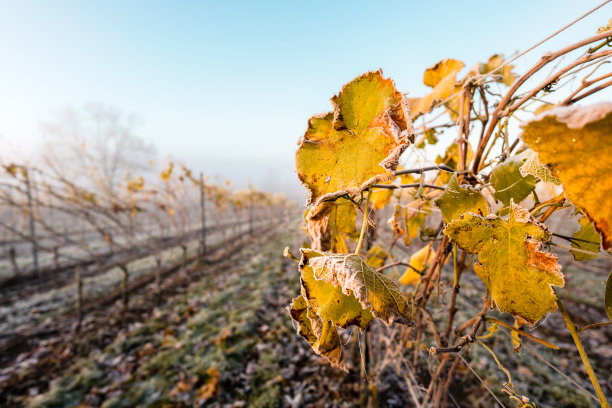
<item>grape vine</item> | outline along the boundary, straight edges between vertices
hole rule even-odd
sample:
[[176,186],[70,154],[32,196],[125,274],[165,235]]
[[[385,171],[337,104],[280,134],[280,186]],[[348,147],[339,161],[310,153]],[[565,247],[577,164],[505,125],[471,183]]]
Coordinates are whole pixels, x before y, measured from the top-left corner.
[[[349,354],[341,338],[344,330],[351,326],[366,348],[371,323],[377,320],[399,328],[392,337],[402,354],[402,344],[414,347],[415,365],[420,347],[425,345],[435,360],[424,394],[413,398],[417,406],[441,406],[446,404],[448,387],[459,364],[465,361],[465,351],[475,344],[487,350],[508,379],[503,390],[518,407],[535,406],[512,382],[511,375],[484,340],[500,329],[509,331],[517,353],[524,341],[534,341],[554,349],[558,346],[525,332],[552,313],[561,313],[572,336],[601,406],[609,406],[573,323],[557,290],[566,284],[559,259],[550,247],[568,250],[577,262],[610,257],[612,238],[612,102],[579,107],[577,103],[612,84],[603,81],[612,74],[600,74],[611,55],[612,30],[609,24],[591,37],[544,56],[521,76],[502,55],[496,54],[459,76],[466,64],[456,59],[444,59],[426,70],[422,82],[432,90],[421,98],[407,98],[381,70],[362,74],[348,83],[331,100],[333,111],[312,117],[297,147],[296,171],[309,196],[303,226],[311,242],[300,250],[299,268],[301,293],[288,308],[301,336],[335,367],[349,371]],[[472,270],[485,285],[479,312],[463,322],[456,321],[462,277]],[[604,311],[612,319],[612,274],[606,286]],[[564,85],[581,76],[581,86],[564,95]],[[493,309],[514,320],[511,325],[489,315]],[[564,66],[556,65],[548,76],[542,70],[564,55]],[[433,164],[424,159],[431,149],[440,152]],[[435,344],[423,344],[426,333],[432,334]],[[541,80],[535,88],[527,89],[530,78]],[[397,259],[400,252],[411,253],[409,260]],[[576,226],[572,237],[564,231],[568,226]],[[444,319],[433,309],[445,308]],[[610,323],[594,322],[589,329]],[[444,139],[450,144],[441,150]]]

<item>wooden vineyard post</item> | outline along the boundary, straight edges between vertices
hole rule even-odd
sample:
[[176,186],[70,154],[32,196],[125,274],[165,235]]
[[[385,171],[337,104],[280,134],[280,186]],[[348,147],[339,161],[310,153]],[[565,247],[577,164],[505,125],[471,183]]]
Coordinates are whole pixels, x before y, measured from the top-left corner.
[[58,269],[59,267],[59,248],[58,246],[54,246],[53,249],[53,265],[54,269]]
[[75,277],[76,295],[76,299],[77,319],[76,332],[79,333],[81,328],[83,314],[82,311],[82,291],[83,291],[81,275],[80,271],[80,267],[76,266],[75,269]]
[[26,191],[28,207],[29,217],[29,227],[30,239],[32,246],[32,251],[34,270],[36,277],[40,277],[40,273],[38,259],[38,250],[36,241],[34,212],[31,188],[30,175],[24,167],[25,180],[26,184]]
[[186,267],[187,265],[187,252],[188,248],[186,244],[182,244],[181,246],[182,252],[182,263],[181,261],[183,272],[186,273],[187,273]]
[[160,293],[161,287],[161,267],[162,261],[161,256],[159,253],[155,258],[156,263],[155,276],[155,281],[156,291]]
[[19,267],[16,261],[16,251],[14,247],[10,247],[9,252],[9,256],[11,264],[13,268],[13,272],[15,276],[21,278],[21,275]]
[[205,185],[203,173],[201,171],[200,176],[200,199],[201,221],[201,254],[202,260],[206,254],[206,225],[205,202]]
[[120,270],[121,268],[122,274],[122,279],[121,283],[122,287],[122,295],[124,311],[128,309],[129,299],[128,286],[129,272],[126,266],[124,265],[119,265]]

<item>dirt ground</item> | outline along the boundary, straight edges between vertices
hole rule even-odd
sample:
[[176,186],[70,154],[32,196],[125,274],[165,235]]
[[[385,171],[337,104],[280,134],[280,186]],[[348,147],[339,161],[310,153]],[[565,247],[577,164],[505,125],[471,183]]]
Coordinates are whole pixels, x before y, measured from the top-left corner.
[[[285,308],[299,292],[299,277],[295,263],[281,256],[286,244],[294,250],[300,245],[297,222],[282,225],[224,256],[216,263],[194,266],[167,279],[162,294],[153,297],[148,289],[132,300],[129,313],[124,315],[119,301],[108,307],[105,326],[84,320],[82,336],[65,335],[62,342],[39,342],[35,350],[16,357],[10,376],[5,369],[0,379],[1,406],[62,407],[172,407],[176,406],[249,407],[348,407],[361,406],[401,407],[412,406],[405,380],[407,374],[380,357],[385,354],[383,338],[393,338],[396,329],[374,324],[369,330],[372,357],[367,387],[361,381],[358,343],[350,330],[343,333],[347,349],[351,351],[349,374],[332,368],[297,335]],[[525,340],[520,353],[514,353],[511,337],[502,331],[484,341],[497,352],[498,357],[512,374],[515,387],[540,407],[586,407],[599,405],[587,393],[594,393],[558,311],[529,333],[558,345],[558,352]],[[457,371],[451,387],[450,406],[472,407],[515,406],[501,390],[507,378],[483,348],[472,347]],[[564,261],[567,284],[560,294],[578,325],[604,320],[602,283],[611,266],[606,262],[589,263],[589,268],[566,257]],[[612,330],[607,327],[585,332],[582,337],[606,393],[612,395]],[[462,322],[478,308],[483,286],[474,273],[466,273],[461,293],[457,321]],[[425,382],[433,359],[424,348],[407,348],[403,355],[417,358],[417,381]],[[442,287],[434,319],[443,319],[449,289]],[[433,345],[434,340],[424,337],[422,345]],[[492,316],[507,321],[507,317],[493,312]]]

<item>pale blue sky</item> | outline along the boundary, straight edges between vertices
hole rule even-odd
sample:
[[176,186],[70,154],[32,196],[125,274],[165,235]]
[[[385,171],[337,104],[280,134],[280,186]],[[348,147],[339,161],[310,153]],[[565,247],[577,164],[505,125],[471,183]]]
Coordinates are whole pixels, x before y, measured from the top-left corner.
[[[142,119],[136,134],[156,144],[161,157],[169,155],[186,161],[196,169],[210,173],[229,172],[243,163],[245,178],[278,178],[277,185],[294,184],[293,153],[310,115],[330,110],[329,99],[343,84],[362,72],[383,68],[385,75],[394,78],[399,89],[417,97],[426,91],[421,82],[423,70],[446,56],[461,59],[469,67],[496,52],[508,54],[525,49],[601,2],[560,0],[499,2],[491,1],[414,1],[380,2],[350,1],[325,2],[217,1],[56,1],[1,0],[0,7],[0,139],[5,151],[19,151],[26,155],[34,152],[41,139],[40,122],[52,118],[56,111],[67,106],[78,107],[89,102],[105,102]],[[592,34],[612,16],[612,5],[608,5],[518,62],[517,71],[522,71],[545,52]]]

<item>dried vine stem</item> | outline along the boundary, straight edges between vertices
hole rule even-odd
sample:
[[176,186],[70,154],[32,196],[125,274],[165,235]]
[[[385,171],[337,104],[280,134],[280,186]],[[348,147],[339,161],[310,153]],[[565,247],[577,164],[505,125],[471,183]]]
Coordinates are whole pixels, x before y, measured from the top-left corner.
[[[612,29],[575,43],[555,52],[543,55],[537,63],[522,76],[516,80],[508,91],[499,103],[497,107],[491,115],[491,119],[485,132],[478,145],[474,158],[472,169],[473,173],[478,173],[480,164],[481,158],[493,132],[495,129],[499,120],[503,117],[503,113],[513,96],[516,92],[525,82],[546,65],[559,57],[582,47],[612,36]],[[538,91],[544,88],[539,88]]]
[[612,80],[604,83],[582,94],[575,97],[569,101],[569,105],[577,102],[593,94],[609,87],[612,86]]
[[[564,100],[559,105],[566,106],[575,103],[574,99],[580,92],[594,84],[612,76],[612,72],[607,74],[606,74],[589,81],[583,80],[582,84]],[[609,82],[605,82],[607,83],[602,85],[602,86],[607,84]]]
[[534,97],[540,91],[548,87],[556,81],[564,74],[573,68],[591,61],[608,57],[612,54],[612,50],[607,50],[592,54],[585,54],[572,63],[568,65],[556,73],[550,76],[543,81],[526,94],[519,100],[502,112],[501,116],[508,116],[510,115],[526,102]]

